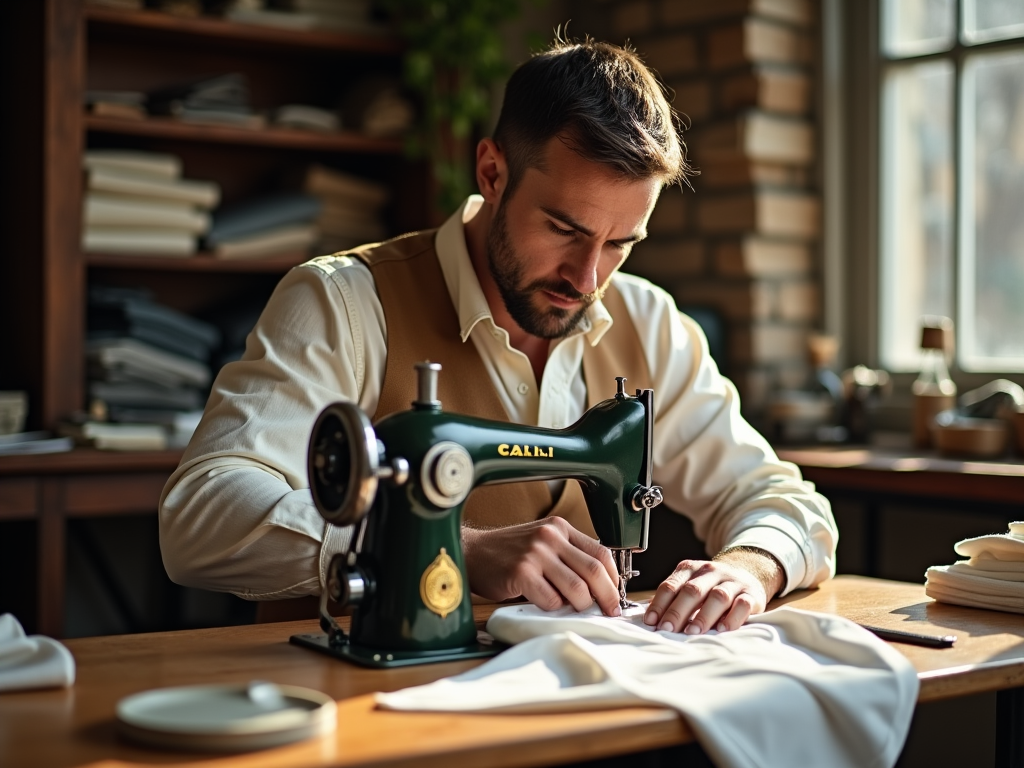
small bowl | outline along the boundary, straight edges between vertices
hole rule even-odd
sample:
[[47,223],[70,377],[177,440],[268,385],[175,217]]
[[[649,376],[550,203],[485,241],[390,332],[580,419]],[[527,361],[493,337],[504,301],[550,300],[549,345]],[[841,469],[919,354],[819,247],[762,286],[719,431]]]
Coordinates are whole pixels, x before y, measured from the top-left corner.
[[834,401],[825,393],[806,392],[794,390],[775,392],[769,403],[768,410],[769,418],[775,421],[788,421],[820,423],[829,421],[833,417],[835,408]]
[[998,457],[1006,451],[1009,434],[1008,423],[999,419],[985,419],[956,416],[949,412],[944,412],[936,417],[933,428],[933,440],[940,453],[951,456],[966,456],[984,458]]

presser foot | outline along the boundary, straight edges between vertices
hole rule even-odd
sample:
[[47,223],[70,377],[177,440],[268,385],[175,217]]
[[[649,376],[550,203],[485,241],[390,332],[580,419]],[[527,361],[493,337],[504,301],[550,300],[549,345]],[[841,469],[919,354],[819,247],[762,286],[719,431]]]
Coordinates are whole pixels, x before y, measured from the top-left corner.
[[615,550],[616,564],[619,575],[619,606],[621,610],[637,607],[638,604],[629,600],[627,596],[626,587],[628,580],[633,577],[639,575],[638,571],[633,570],[632,565],[632,551],[628,549]]
[[626,609],[638,607],[639,604],[628,599],[626,592],[624,579],[620,579],[619,594],[619,606],[622,611],[625,611]]
[[468,659],[485,658],[495,655],[508,646],[501,644],[487,644],[476,642],[463,646],[450,649],[418,651],[392,651],[368,648],[347,643],[331,643],[326,634],[298,634],[290,637],[291,643],[347,661],[361,666],[373,668],[390,668]]

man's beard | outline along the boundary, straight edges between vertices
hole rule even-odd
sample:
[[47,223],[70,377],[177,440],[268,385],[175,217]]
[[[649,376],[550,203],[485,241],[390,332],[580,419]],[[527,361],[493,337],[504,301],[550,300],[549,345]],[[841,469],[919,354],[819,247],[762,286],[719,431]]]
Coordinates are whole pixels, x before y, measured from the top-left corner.
[[[538,280],[524,286],[522,282],[523,266],[508,237],[504,205],[504,201],[499,205],[492,221],[487,240],[488,262],[490,272],[497,285],[507,311],[513,319],[524,331],[539,338],[556,339],[569,335],[580,323],[590,305],[602,295],[604,289],[588,294],[579,293],[567,280]],[[553,306],[542,309],[537,308],[532,299],[539,291],[549,291],[560,296],[581,301],[582,305],[575,311]]]

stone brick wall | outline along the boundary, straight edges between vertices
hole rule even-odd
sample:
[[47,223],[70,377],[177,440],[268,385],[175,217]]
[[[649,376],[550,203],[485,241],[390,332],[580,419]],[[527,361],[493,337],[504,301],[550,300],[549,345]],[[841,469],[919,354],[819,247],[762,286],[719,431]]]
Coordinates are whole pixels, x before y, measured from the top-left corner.
[[613,43],[629,40],[675,93],[674,106],[691,121],[686,137],[692,164],[701,171],[690,190],[665,190],[651,220],[649,240],[636,247],[625,269],[652,279],[669,290],[681,306],[713,307],[724,318],[728,339],[725,369],[742,393],[745,412],[755,416],[762,411],[773,388],[798,386],[807,374],[806,336],[821,323],[821,288],[816,257],[820,226],[820,194],[817,188],[814,77],[818,32],[817,3],[812,0],[609,0],[598,5],[603,28],[599,33],[593,16],[587,26]]

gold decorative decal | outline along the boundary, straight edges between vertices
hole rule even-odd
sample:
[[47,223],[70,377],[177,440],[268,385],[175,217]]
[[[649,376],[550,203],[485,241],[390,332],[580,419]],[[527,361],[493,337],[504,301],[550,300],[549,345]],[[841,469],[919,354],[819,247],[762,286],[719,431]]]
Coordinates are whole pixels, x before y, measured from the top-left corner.
[[443,619],[461,604],[463,594],[461,573],[443,546],[440,553],[424,571],[420,581],[420,596],[426,607]]
[[521,457],[532,457],[553,458],[553,446],[546,447],[523,445],[516,445],[502,444],[498,446],[498,454],[502,456]]

